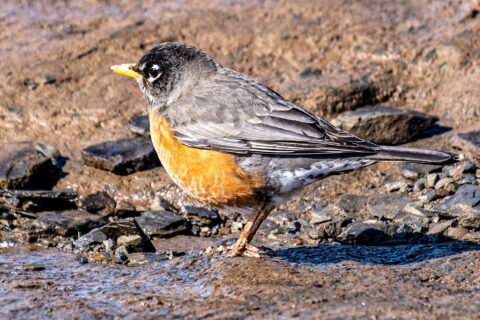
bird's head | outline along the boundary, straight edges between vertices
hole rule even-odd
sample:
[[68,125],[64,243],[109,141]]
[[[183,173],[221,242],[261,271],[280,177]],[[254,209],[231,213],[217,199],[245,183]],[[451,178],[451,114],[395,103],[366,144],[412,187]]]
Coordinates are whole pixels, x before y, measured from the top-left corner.
[[150,110],[159,109],[163,109],[177,100],[185,93],[187,92],[201,80],[208,78],[211,74],[215,73],[220,66],[218,63],[200,49],[180,43],[172,42],[163,42],[145,53],[138,63],[132,64],[124,64],[112,66],[111,70],[116,73],[135,79],[148,102]]

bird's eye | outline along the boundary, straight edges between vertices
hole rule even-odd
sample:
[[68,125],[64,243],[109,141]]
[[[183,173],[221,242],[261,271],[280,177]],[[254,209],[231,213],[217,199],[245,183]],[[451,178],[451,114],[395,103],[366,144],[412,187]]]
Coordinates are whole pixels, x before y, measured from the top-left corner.
[[151,83],[152,82],[157,79],[160,75],[161,71],[160,73],[159,66],[157,65],[153,65],[148,71],[148,79]]

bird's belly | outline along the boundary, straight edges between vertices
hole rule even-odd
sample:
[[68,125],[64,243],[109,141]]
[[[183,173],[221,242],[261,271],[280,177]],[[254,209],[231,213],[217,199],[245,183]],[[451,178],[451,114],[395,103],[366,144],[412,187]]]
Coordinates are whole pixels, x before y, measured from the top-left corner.
[[163,166],[174,182],[193,197],[209,205],[220,207],[227,206],[253,206],[258,199],[258,195],[264,184],[262,176],[248,174],[238,166],[233,155],[210,150],[206,150],[190,147],[183,144],[175,137],[166,119],[152,111],[150,118],[151,138],[156,151]]

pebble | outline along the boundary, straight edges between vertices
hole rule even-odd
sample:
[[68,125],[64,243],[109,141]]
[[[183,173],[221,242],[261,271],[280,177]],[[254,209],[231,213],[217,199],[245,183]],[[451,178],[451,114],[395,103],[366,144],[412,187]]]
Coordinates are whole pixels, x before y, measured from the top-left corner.
[[76,191],[69,189],[65,189],[61,190],[0,190],[0,197],[3,197],[10,206],[33,212],[46,211],[59,211],[75,209],[77,208],[75,201],[78,195]]
[[368,203],[367,207],[371,214],[372,215],[378,217],[384,217],[388,219],[392,220],[398,212],[402,211],[406,205],[412,202],[412,200],[408,198],[397,195],[387,194],[380,194],[378,195],[374,195],[369,197]]
[[431,211],[439,213],[447,217],[456,217],[461,216],[474,210],[480,210],[480,186],[467,184],[460,187],[455,194],[449,197],[440,203],[432,207]]
[[105,170],[121,175],[130,174],[139,171],[158,167],[160,163],[152,144],[149,139],[142,137],[135,137],[133,138],[126,138],[114,141],[109,141],[90,146],[82,150],[82,160],[86,165]]
[[216,211],[201,207],[185,206],[184,209],[187,220],[194,224],[201,226],[209,226],[217,224],[221,221],[220,216]]
[[108,216],[114,213],[116,205],[115,201],[106,191],[100,191],[80,198],[77,201],[78,207],[92,213],[97,213],[103,216]]
[[449,185],[453,184],[454,182],[455,181],[451,178],[447,177],[445,178],[439,179],[435,185],[435,189],[447,189]]
[[387,232],[387,225],[381,222],[375,223],[369,223],[357,222],[352,224],[335,239],[344,243],[360,244],[365,245],[378,244],[390,238]]
[[44,234],[53,234],[63,236],[76,236],[79,234],[85,233],[108,222],[104,217],[87,212],[83,210],[67,210],[69,211],[57,212],[42,212],[38,214],[38,218],[33,221],[34,228]]
[[436,173],[430,173],[429,175],[428,173],[426,180],[427,178],[427,186],[430,188],[434,188],[439,178],[439,175]]
[[401,144],[409,141],[417,135],[437,122],[439,118],[427,114],[408,110],[389,107],[372,106],[360,108],[353,111],[348,111],[341,114],[331,121],[332,123],[342,129],[353,133],[360,137],[379,144]]
[[413,191],[417,193],[422,191],[423,190],[427,187],[427,180],[425,179],[420,179],[416,181],[413,188]]
[[462,227],[470,229],[480,229],[480,210],[479,210],[469,213],[461,218],[459,223]]
[[459,133],[453,136],[450,141],[453,147],[459,149],[470,159],[480,160],[480,130],[478,131],[471,131],[463,133]]

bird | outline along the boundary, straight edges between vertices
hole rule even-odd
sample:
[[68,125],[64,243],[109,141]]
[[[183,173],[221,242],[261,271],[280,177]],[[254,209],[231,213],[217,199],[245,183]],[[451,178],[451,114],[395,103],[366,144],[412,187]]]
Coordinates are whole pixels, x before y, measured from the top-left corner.
[[440,164],[456,162],[459,158],[454,154],[444,152],[375,144],[336,127],[321,117],[288,101],[275,91],[250,77],[222,65],[201,49],[180,42],[162,42],[142,55],[139,62],[110,66],[112,72],[135,79],[147,101],[152,143],[164,168],[173,181],[188,194],[209,207],[228,210],[250,215],[237,241],[229,253],[233,256],[259,256],[266,251],[250,243],[261,224],[275,207],[301,192],[304,187],[330,175],[351,171],[370,165],[378,161],[401,161]]

